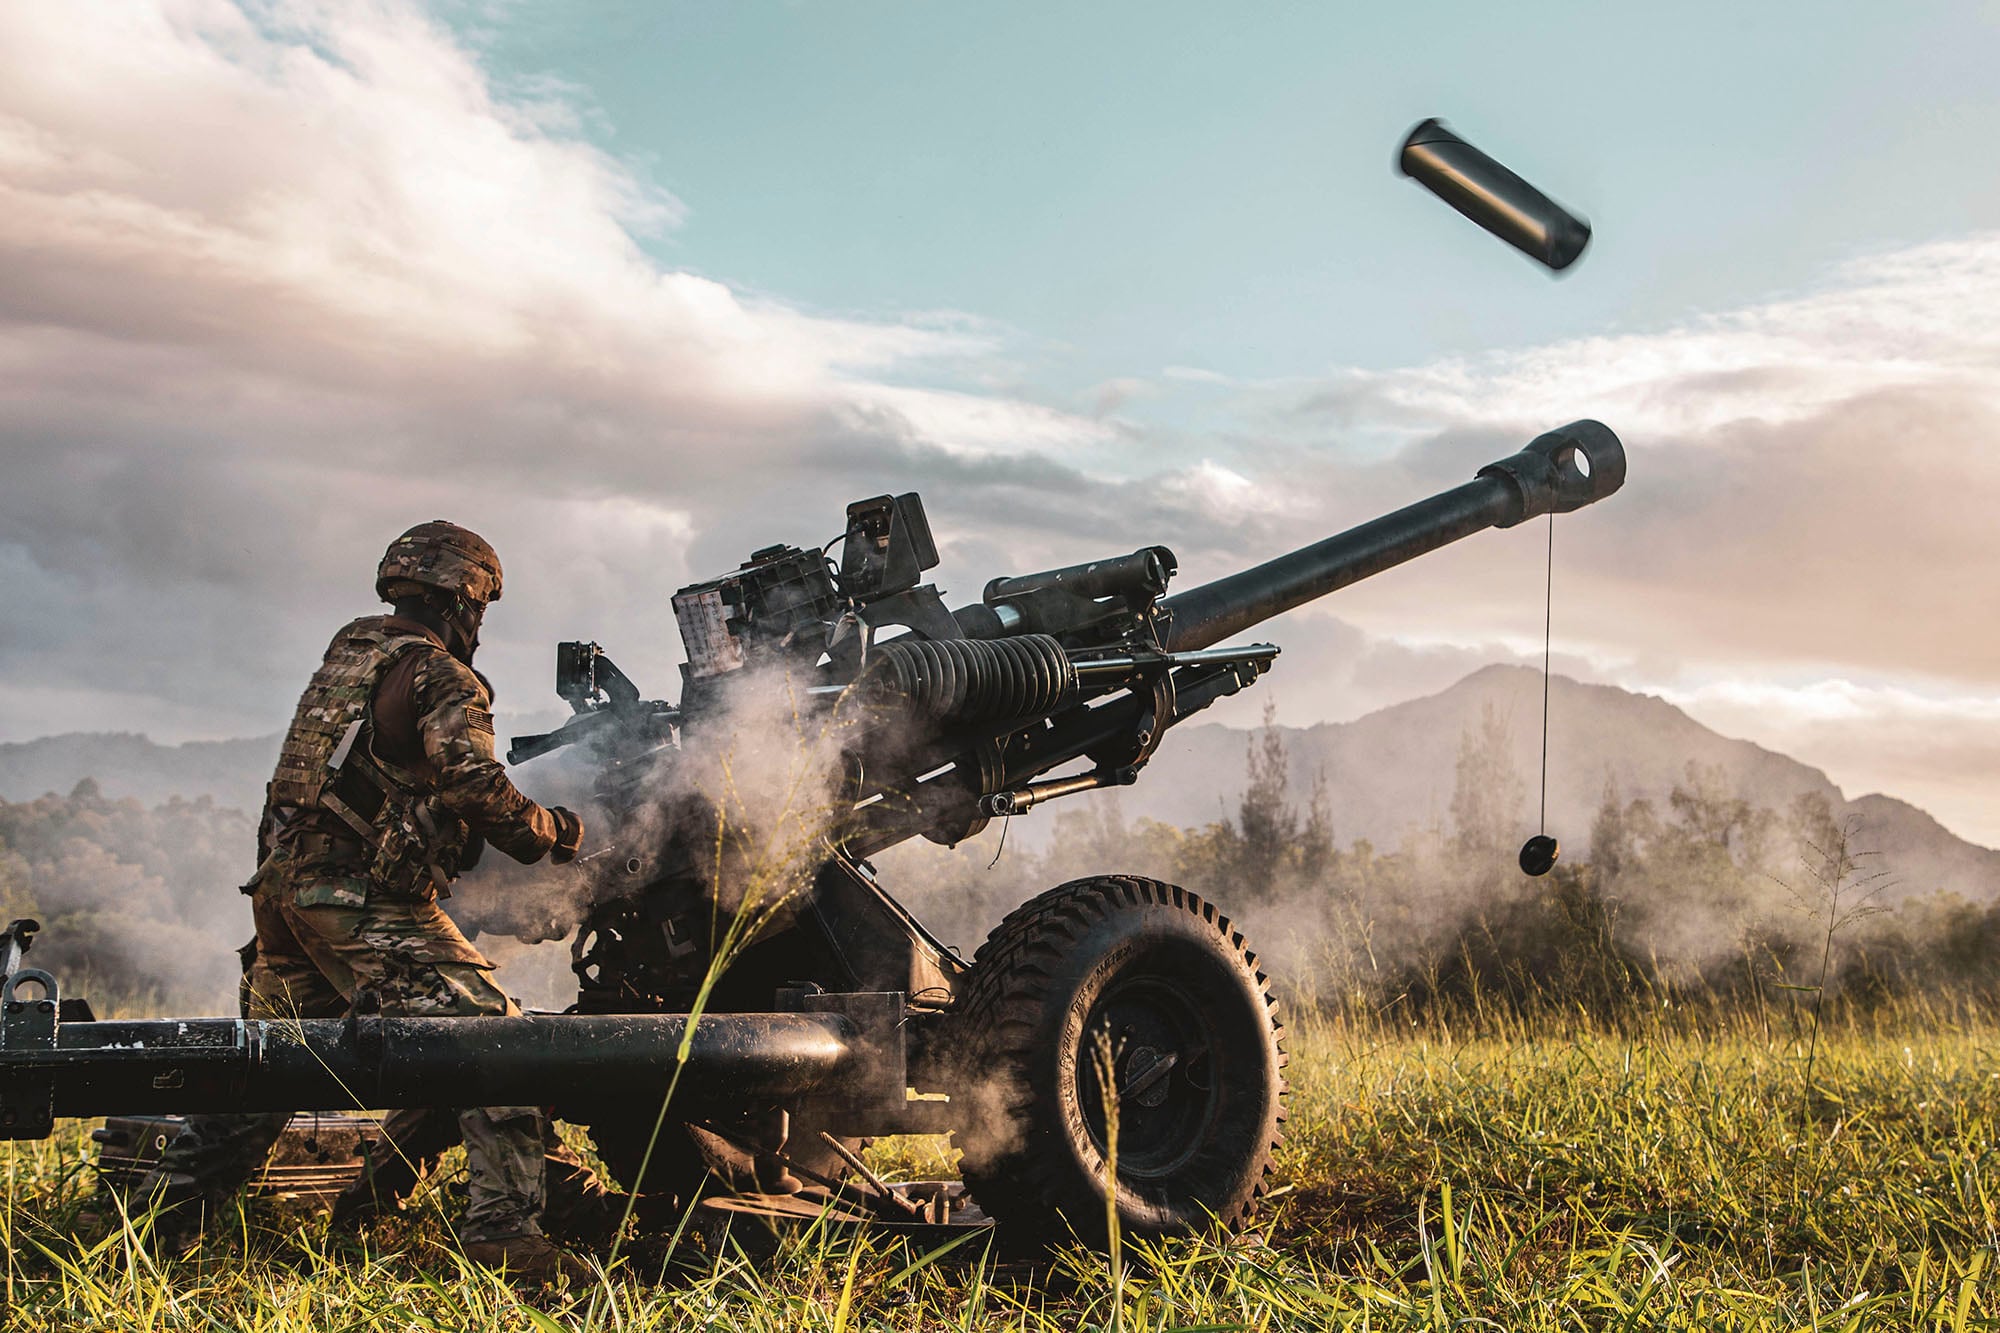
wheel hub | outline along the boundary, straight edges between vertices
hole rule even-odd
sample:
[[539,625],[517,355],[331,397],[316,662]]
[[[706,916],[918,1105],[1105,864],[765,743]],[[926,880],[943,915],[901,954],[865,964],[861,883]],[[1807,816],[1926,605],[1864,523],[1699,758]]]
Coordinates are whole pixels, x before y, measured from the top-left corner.
[[[1106,990],[1085,1024],[1084,1050],[1079,1065],[1079,1092],[1087,1128],[1099,1152],[1109,1152],[1111,1108],[1115,1104],[1118,1166],[1121,1176],[1152,1177],[1168,1175],[1198,1151],[1208,1136],[1217,1109],[1209,1066],[1217,1035],[1212,1020],[1188,990],[1174,978],[1151,975],[1121,979]],[[1109,1051],[1112,1095],[1108,1100],[1098,1063],[1100,1051]]]

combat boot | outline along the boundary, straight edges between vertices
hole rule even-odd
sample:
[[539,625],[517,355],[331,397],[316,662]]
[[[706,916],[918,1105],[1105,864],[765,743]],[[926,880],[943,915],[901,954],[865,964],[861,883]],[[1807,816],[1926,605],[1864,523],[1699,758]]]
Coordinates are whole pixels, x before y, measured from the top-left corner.
[[[200,1243],[209,1215],[222,1202],[203,1191],[192,1176],[154,1170],[130,1193],[122,1212],[145,1231],[149,1248],[159,1258],[182,1258]],[[150,1225],[145,1219],[150,1210]]]
[[390,1111],[381,1122],[382,1138],[366,1149],[362,1173],[345,1187],[333,1205],[330,1222],[336,1230],[353,1231],[403,1207],[406,1200],[415,1192],[422,1177],[434,1167],[442,1154],[460,1140],[456,1114],[428,1109]]
[[335,1199],[329,1218],[330,1227],[337,1231],[357,1231],[385,1215],[400,1211],[406,1198],[414,1191],[418,1178],[416,1172],[400,1169],[399,1163],[386,1163],[378,1170],[371,1164],[361,1176],[349,1183]]
[[156,1212],[150,1230],[146,1235],[149,1250],[158,1259],[184,1259],[200,1245],[204,1235],[206,1215],[204,1208],[198,1204],[186,1204],[176,1207],[164,1208]]
[[538,1233],[467,1242],[462,1248],[467,1259],[498,1272],[518,1283],[549,1283],[563,1277],[571,1285],[586,1285],[596,1282],[598,1274],[589,1264],[560,1248]]
[[580,1158],[565,1148],[560,1155],[552,1152],[545,1158],[546,1202],[541,1221],[546,1232],[566,1242],[597,1251],[615,1243],[634,1204],[629,1195],[610,1189]]

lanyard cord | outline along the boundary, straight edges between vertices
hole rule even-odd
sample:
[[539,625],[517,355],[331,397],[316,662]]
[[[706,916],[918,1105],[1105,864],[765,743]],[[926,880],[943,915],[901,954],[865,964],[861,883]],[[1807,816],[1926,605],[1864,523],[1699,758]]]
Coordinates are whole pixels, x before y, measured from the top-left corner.
[[1554,511],[1549,514],[1547,568],[1545,592],[1544,690],[1543,694],[1540,811],[1539,832],[1546,834],[1546,825],[1550,680],[1550,656],[1552,621],[1553,539]]
[[1548,568],[1545,587],[1544,659],[1543,668],[1542,749],[1540,788],[1540,832],[1524,844],[1519,855],[1519,866],[1525,874],[1538,877],[1547,874],[1554,866],[1560,855],[1559,841],[1547,834],[1548,755],[1551,665],[1553,558],[1553,512],[1551,512],[1548,542]]

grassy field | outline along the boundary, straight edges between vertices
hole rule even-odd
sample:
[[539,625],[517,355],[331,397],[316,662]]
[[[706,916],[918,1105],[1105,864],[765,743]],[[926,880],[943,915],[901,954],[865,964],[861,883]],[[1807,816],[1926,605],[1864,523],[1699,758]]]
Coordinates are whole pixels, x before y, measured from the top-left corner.
[[[87,1125],[67,1125],[53,1141],[7,1146],[7,1328],[326,1330],[481,1329],[1154,1329],[2000,1328],[2000,1017],[1973,1004],[1914,1003],[1828,1021],[1818,1035],[1792,1011],[1657,1012],[1612,1029],[1558,1018],[1405,1024],[1306,1017],[1293,1023],[1289,1138],[1263,1236],[1126,1247],[1116,1259],[1070,1251],[1037,1276],[993,1264],[978,1239],[939,1255],[836,1229],[790,1235],[776,1249],[684,1243],[670,1265],[657,1245],[622,1254],[599,1289],[526,1298],[456,1257],[443,1205],[429,1206],[358,1239],[328,1235],[319,1219],[257,1201],[184,1260],[157,1262],[127,1229],[80,1240],[70,1221],[89,1188]],[[947,1168],[935,1140],[902,1140],[873,1150],[882,1169],[926,1176]]]

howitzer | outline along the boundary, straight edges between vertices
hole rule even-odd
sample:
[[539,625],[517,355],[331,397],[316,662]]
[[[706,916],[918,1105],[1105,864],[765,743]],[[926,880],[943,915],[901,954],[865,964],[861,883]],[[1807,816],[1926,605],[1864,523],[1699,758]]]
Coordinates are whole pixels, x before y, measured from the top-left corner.
[[[1266,977],[1230,919],[1187,890],[1138,877],[1102,876],[1056,887],[1012,912],[968,963],[935,939],[879,882],[868,857],[911,836],[951,843],[1052,800],[1137,780],[1172,725],[1257,681],[1279,655],[1272,643],[1224,644],[1275,616],[1473,533],[1583,506],[1616,492],[1626,475],[1622,445],[1607,427],[1585,420],[1542,436],[1458,487],[1239,573],[1168,596],[1177,561],[1165,546],[989,583],[977,603],[950,609],[923,575],[938,559],[918,496],[884,496],[851,504],[838,563],[814,548],[767,546],[729,575],[681,589],[672,600],[687,652],[678,707],[651,700],[591,642],[560,645],[556,686],[576,715],[558,731],[514,742],[513,762],[573,746],[592,768],[612,850],[593,860],[594,890],[572,944],[578,1003],[566,1016],[432,1020],[98,1022],[22,961],[31,929],[23,922],[0,939],[0,1135],[45,1134],[57,1113],[510,1103],[561,1098],[560,1114],[589,1125],[604,1160],[632,1190],[681,1194],[706,1168],[685,1135],[654,1143],[667,1086],[676,1088],[667,1117],[830,1181],[846,1170],[842,1139],[893,1132],[958,1132],[966,1182],[989,1214],[1033,1236],[1104,1232],[1109,1103],[1117,1102],[1117,1201],[1123,1228],[1148,1235],[1243,1221],[1255,1208],[1284,1109],[1280,1031]],[[747,936],[731,936],[725,825],[675,774],[725,741],[743,699],[778,682],[796,717],[845,716],[832,794],[800,885]]]

